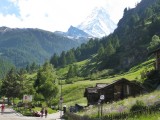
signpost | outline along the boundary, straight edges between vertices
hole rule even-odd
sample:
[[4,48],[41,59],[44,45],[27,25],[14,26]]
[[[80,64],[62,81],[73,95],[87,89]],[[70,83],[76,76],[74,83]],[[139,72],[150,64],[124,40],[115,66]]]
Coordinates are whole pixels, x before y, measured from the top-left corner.
[[104,100],[105,98],[105,96],[104,95],[100,95],[100,100]]
[[29,107],[28,103],[31,102],[32,102],[32,95],[23,95],[23,101],[25,104],[24,108],[25,106],[25,110]]
[[61,108],[59,109],[61,109],[60,114],[60,119],[62,116],[62,105],[63,101],[62,94],[62,79],[61,81],[61,91],[60,102],[61,107],[60,105]]
[[25,103],[32,102],[32,95],[23,95],[23,102]]
[[100,114],[99,110],[100,112],[100,106],[99,106],[101,103],[101,116],[102,118],[103,108],[102,109],[103,103],[102,102],[105,98],[105,96],[104,95],[100,95],[100,98],[98,102],[98,115],[100,118],[99,112]]

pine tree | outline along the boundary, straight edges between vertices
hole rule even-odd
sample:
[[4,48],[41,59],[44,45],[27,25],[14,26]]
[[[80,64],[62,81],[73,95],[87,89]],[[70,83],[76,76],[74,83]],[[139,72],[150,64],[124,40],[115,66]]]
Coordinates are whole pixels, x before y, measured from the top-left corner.
[[56,67],[58,67],[59,63],[58,61],[59,57],[55,52],[54,54],[51,58],[50,63],[54,65]]
[[97,57],[99,61],[103,56],[105,51],[105,50],[103,46],[103,44],[101,44],[99,49],[98,50],[98,54]]
[[75,52],[76,59],[78,59],[79,60],[81,55],[81,51],[79,47],[78,47]]
[[10,98],[14,98],[19,96],[20,92],[20,83],[17,78],[18,77],[16,72],[15,68],[11,68],[11,70],[7,73],[6,78],[2,81],[1,92],[4,96],[8,97],[8,100]]
[[108,43],[105,49],[105,54],[108,56],[110,56],[114,54],[116,50],[114,48],[111,42],[108,42]]
[[34,86],[39,94],[42,94],[47,104],[49,105],[51,101],[55,96],[56,98],[56,96],[58,92],[58,88],[56,84],[56,81],[57,77],[56,72],[52,65],[53,64],[48,63],[50,62],[45,62],[45,63],[39,70],[36,81],[35,80]]
[[76,61],[75,56],[73,51],[74,51],[72,48],[71,50],[67,52],[66,56],[67,64],[70,64]]
[[72,65],[69,67],[69,69],[67,74],[67,78],[71,78],[74,77],[74,69]]
[[65,53],[64,50],[61,54],[60,59],[60,64],[63,68],[65,66],[67,62],[66,61]]
[[38,64],[37,66],[35,62],[33,62],[30,67],[31,72],[35,72],[37,70],[38,66]]
[[31,95],[35,94],[35,89],[34,89],[32,84],[30,84],[30,79],[27,79],[26,74],[26,73],[23,69],[19,69],[21,70],[17,73],[18,75],[17,80],[19,81],[20,85],[20,91],[19,98],[22,99],[23,95],[26,94]]
[[30,68],[30,65],[28,64],[27,63],[26,70],[29,74],[31,70]]
[[78,69],[77,65],[70,65],[67,75],[67,79],[70,78],[72,78],[78,75]]

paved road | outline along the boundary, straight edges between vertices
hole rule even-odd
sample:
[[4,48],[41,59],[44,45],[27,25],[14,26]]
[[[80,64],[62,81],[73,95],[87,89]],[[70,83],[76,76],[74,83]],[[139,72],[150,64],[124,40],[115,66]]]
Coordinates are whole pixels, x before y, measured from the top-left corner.
[[38,117],[27,117],[20,114],[15,111],[11,108],[5,108],[5,109],[4,113],[1,113],[0,111],[0,120],[61,120],[60,117],[60,112],[59,112],[52,114],[48,114],[47,118],[43,117],[44,118]]

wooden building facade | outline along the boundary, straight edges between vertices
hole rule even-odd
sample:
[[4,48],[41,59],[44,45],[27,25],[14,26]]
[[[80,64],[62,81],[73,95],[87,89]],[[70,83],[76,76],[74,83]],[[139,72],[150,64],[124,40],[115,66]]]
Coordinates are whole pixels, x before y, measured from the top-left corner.
[[99,99],[100,99],[100,95],[104,95],[105,97],[104,102],[110,102],[115,101],[126,98],[130,96],[134,96],[139,95],[145,92],[145,88],[138,82],[134,81],[130,81],[124,78],[117,80],[113,82],[110,84],[101,83],[97,83],[95,87],[89,87],[85,89],[84,96],[85,97],[87,98],[88,104],[89,105],[97,104]]

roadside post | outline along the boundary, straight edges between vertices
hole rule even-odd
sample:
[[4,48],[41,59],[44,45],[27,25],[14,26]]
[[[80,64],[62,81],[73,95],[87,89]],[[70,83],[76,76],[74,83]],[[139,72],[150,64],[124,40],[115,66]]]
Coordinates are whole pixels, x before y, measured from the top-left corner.
[[101,107],[101,118],[103,115],[103,101],[105,98],[105,96],[104,95],[100,95]]
[[63,99],[64,98],[60,97],[60,103],[61,107],[60,110],[61,108],[60,115],[60,119],[62,116],[62,107]]
[[99,98],[98,103],[98,118],[100,118],[100,108],[101,100]]

